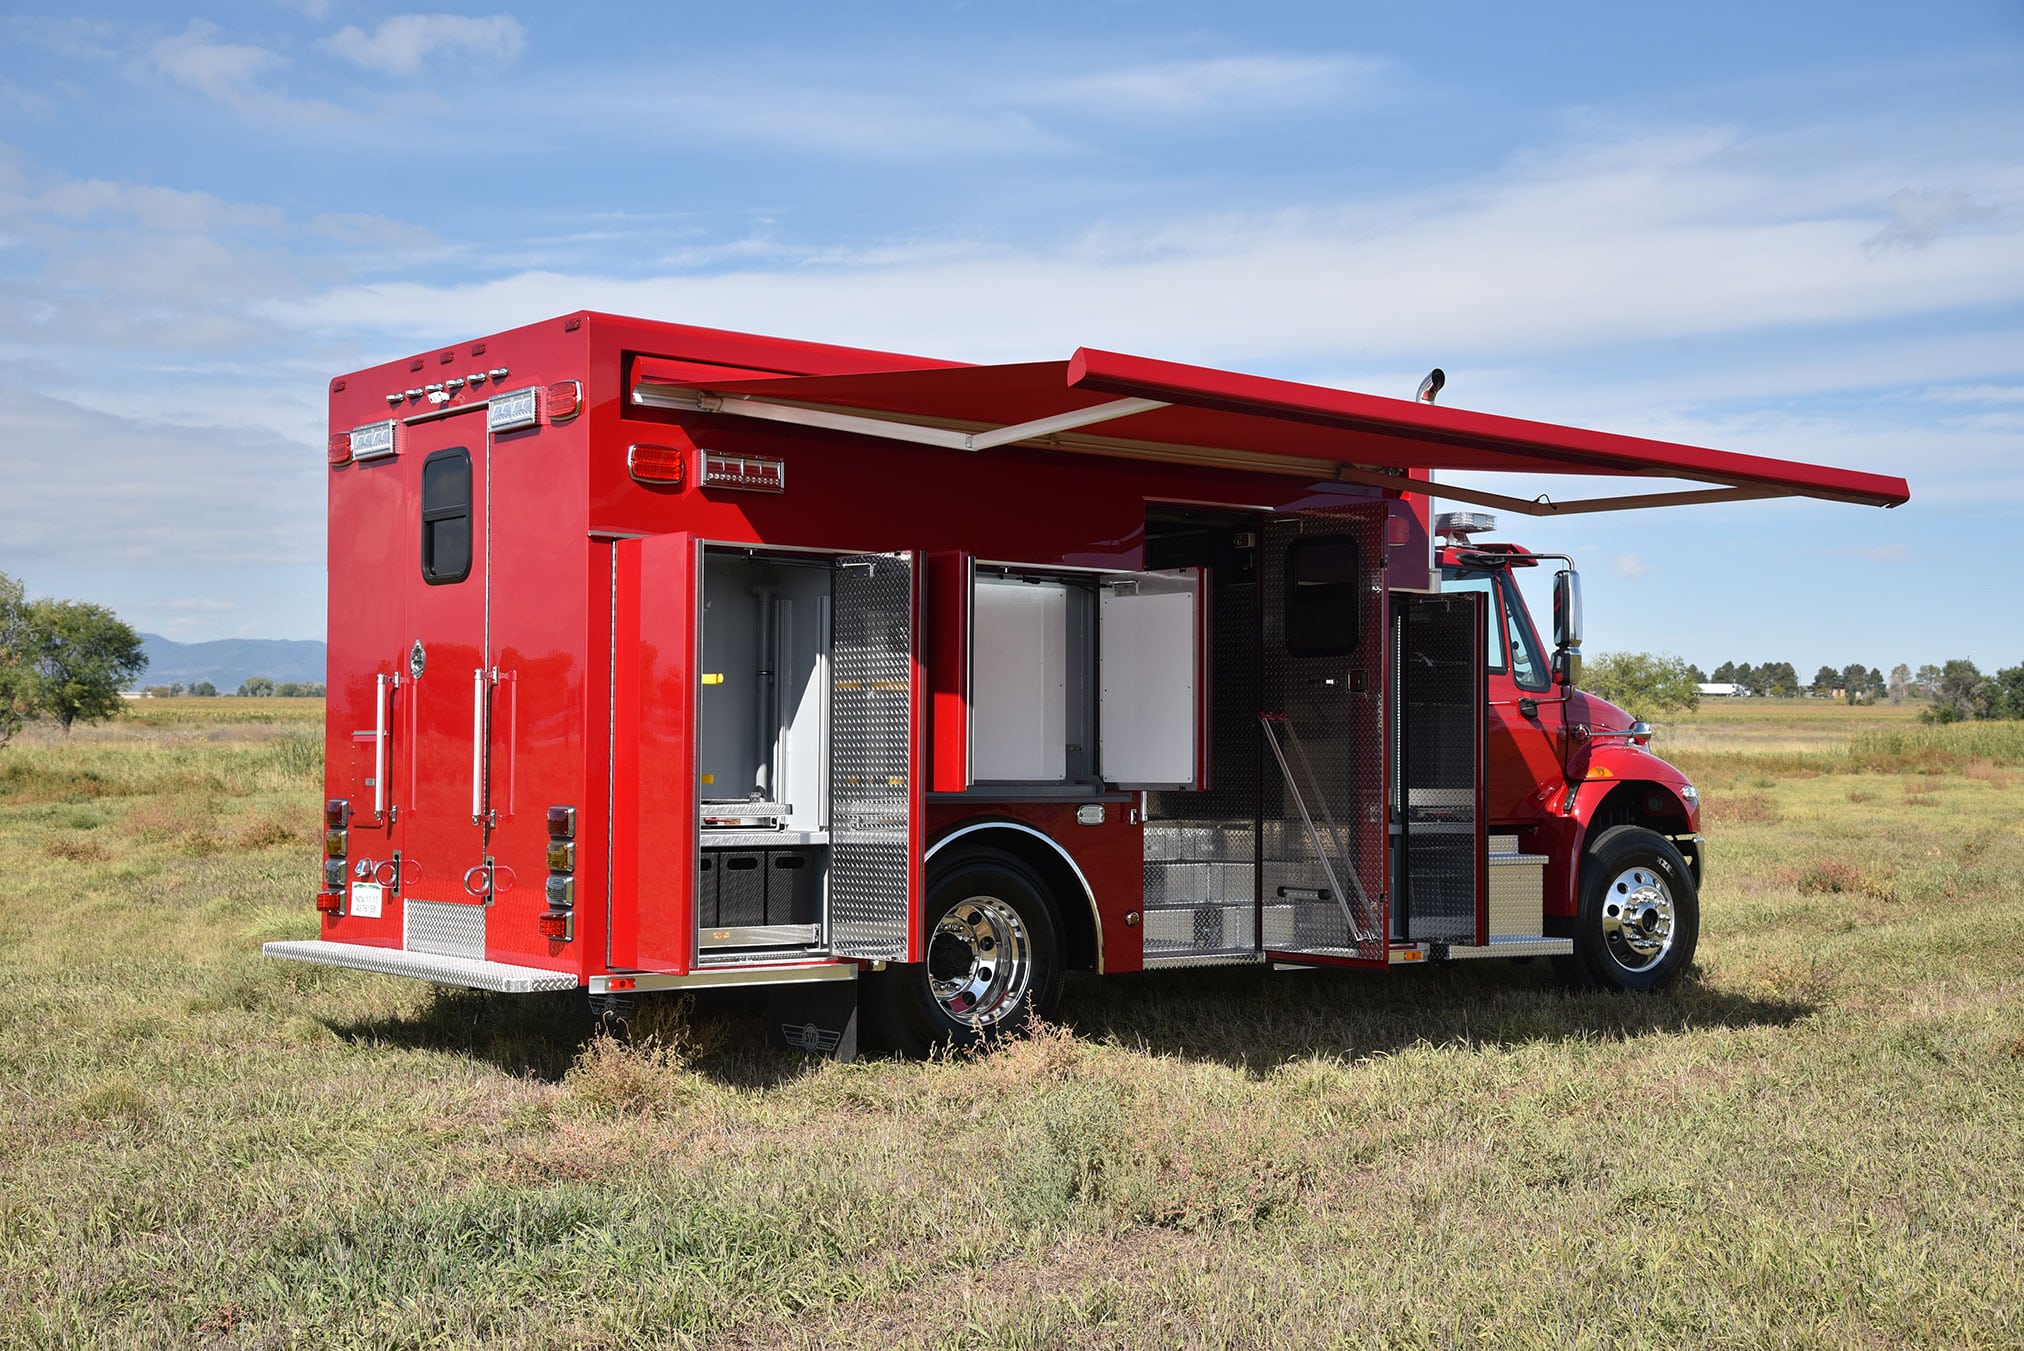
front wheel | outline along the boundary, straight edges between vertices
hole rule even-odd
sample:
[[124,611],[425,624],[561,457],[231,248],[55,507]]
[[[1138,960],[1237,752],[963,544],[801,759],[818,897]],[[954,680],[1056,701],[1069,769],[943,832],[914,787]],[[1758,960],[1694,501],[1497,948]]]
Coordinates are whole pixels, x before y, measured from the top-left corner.
[[1698,896],[1693,877],[1682,855],[1668,839],[1642,827],[1626,825],[1605,830],[1589,841],[1582,865],[1580,904],[1572,957],[1560,959],[1562,971],[1578,986],[1595,989],[1654,990],[1673,982],[1692,961],[1698,938]]
[[920,1056],[937,1043],[966,1048],[1050,1016],[1058,1002],[1062,980],[1058,928],[1041,882],[1021,861],[996,851],[975,850],[938,865],[928,877],[923,936],[924,962],[894,965],[865,983],[866,1014],[881,1042],[903,1054]]

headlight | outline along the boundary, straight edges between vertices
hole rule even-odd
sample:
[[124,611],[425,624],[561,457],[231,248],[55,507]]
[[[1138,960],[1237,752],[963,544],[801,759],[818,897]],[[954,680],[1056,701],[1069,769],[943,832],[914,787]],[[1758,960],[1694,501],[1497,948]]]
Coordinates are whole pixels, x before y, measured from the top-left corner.
[[1680,790],[1680,796],[1686,803],[1697,806],[1699,797],[1698,789],[1693,784],[1689,783],[1683,785]]

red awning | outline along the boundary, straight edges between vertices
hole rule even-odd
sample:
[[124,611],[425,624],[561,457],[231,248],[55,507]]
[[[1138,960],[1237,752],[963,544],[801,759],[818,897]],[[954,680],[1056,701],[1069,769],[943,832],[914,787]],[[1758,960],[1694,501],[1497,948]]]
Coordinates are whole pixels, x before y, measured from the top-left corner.
[[[1068,361],[903,370],[847,375],[711,380],[692,365],[643,357],[634,364],[632,398],[637,404],[750,416],[978,451],[1009,444],[1334,479],[1548,514],[1792,495],[1891,507],[1908,500],[1907,484],[1899,478],[1574,428],[1083,348]],[[1717,487],[1555,503],[1409,479],[1404,470],[1571,475],[1625,475],[1698,481]]]

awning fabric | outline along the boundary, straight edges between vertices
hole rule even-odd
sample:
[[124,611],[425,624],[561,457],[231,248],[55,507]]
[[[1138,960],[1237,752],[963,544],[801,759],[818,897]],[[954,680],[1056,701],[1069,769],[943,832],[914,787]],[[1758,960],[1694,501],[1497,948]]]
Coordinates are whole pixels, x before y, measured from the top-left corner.
[[[1890,507],[1908,500],[1908,485],[1900,478],[1582,429],[1083,348],[1066,361],[699,382],[695,366],[640,358],[633,370],[633,399],[638,404],[737,413],[880,434],[882,423],[913,439],[974,435],[988,445],[995,430],[1041,424],[1011,444],[1321,477],[1427,492],[1428,484],[1401,476],[1401,471],[1466,471],[1517,474],[1634,476],[1690,480],[1717,486],[1714,491],[1664,492],[1556,504],[1547,493],[1520,499],[1440,484],[1431,495],[1514,507],[1537,514],[1791,495]],[[1048,421],[1069,424],[1069,430],[1049,430]]]

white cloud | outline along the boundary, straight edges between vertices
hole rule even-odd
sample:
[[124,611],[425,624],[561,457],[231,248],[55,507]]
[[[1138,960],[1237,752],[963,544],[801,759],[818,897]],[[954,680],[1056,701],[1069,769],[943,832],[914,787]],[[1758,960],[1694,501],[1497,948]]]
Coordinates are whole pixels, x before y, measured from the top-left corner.
[[1994,207],[1979,203],[1965,191],[1926,191],[1902,189],[1890,195],[1891,221],[1883,230],[1864,241],[1864,247],[1873,252],[1892,248],[1923,249],[1942,233],[1959,226],[1992,221],[1998,214]]
[[181,34],[159,38],[147,49],[145,67],[181,86],[249,116],[300,121],[332,122],[346,115],[334,105],[314,98],[297,99],[270,89],[265,82],[288,66],[286,58],[273,50],[249,44],[219,41],[219,26],[203,20],[192,20]]
[[517,58],[525,43],[526,29],[517,19],[503,15],[473,17],[445,14],[407,14],[385,19],[372,33],[351,25],[328,38],[325,45],[338,55],[366,69],[405,75],[417,74],[429,59],[440,53],[458,53],[504,65]]
[[1387,66],[1379,59],[1349,56],[1302,57],[1251,55],[1130,67],[1066,78],[1040,91],[1042,101],[1087,105],[1119,114],[1165,116],[1255,110],[1281,112],[1366,97],[1374,91]]
[[1616,576],[1627,579],[1641,578],[1650,572],[1650,567],[1643,557],[1635,553],[1620,553],[1609,556],[1610,568]]

